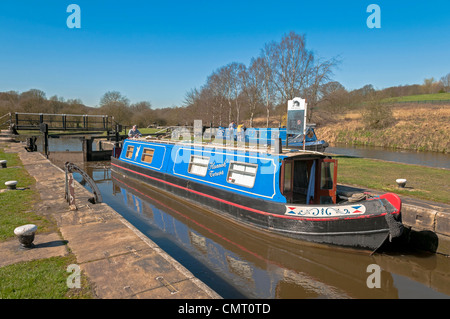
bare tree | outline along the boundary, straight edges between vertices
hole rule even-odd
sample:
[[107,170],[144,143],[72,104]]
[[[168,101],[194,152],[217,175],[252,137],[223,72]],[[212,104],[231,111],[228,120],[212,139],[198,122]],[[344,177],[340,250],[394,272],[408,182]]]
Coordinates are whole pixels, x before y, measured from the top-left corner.
[[220,68],[217,73],[223,86],[223,90],[225,94],[225,97],[228,103],[228,122],[231,122],[233,119],[233,104],[236,112],[234,117],[238,123],[240,120],[240,112],[241,104],[238,98],[241,91],[241,86],[242,84],[239,75],[246,68],[244,64],[235,62],[234,62]]
[[308,75],[308,81],[309,85],[304,91],[304,95],[308,102],[308,107],[307,114],[309,123],[312,117],[314,108],[317,106],[318,101],[322,98],[320,90],[321,86],[329,82],[332,72],[333,67],[336,66],[337,62],[335,58],[328,60],[321,60],[317,59],[317,61],[311,69]]
[[99,111],[114,117],[116,122],[124,125],[128,125],[132,124],[131,122],[132,112],[129,106],[129,100],[118,91],[107,91],[102,97],[100,101],[100,107]]
[[258,62],[261,66],[263,74],[263,91],[264,89],[263,98],[266,109],[266,127],[269,127],[270,110],[275,103],[275,91],[273,78],[273,74],[271,66],[271,61],[275,60],[271,56],[272,49],[269,47],[272,45],[266,45],[265,49],[261,51],[261,53]]
[[263,58],[254,59],[254,57],[251,61],[250,66],[246,70],[242,71],[240,75],[242,82],[242,89],[243,93],[246,98],[250,114],[250,127],[253,127],[253,120],[257,109],[259,105],[261,105],[263,101],[264,87],[265,72],[264,71]]
[[8,92],[0,92],[0,116],[1,116],[7,113],[16,111],[19,107],[19,93],[15,91],[10,91]]
[[142,101],[130,105],[130,109],[134,112],[140,112],[151,109],[151,103],[147,101]]
[[252,59],[248,69],[244,64],[235,62],[219,68],[210,75],[205,86],[198,92],[190,91],[184,104],[192,110],[194,105],[208,101],[205,112],[214,118],[218,117],[219,126],[223,124],[223,118],[228,117],[228,123],[234,119],[239,123],[242,118],[242,107],[246,102],[249,111],[251,124],[257,108],[260,104],[265,104],[268,128],[270,113],[275,105],[286,105],[287,101],[297,96],[307,97],[311,106],[315,105],[321,97],[320,87],[329,81],[334,67],[338,63],[336,59],[327,60],[319,58],[315,59],[313,53],[306,49],[304,35],[299,35],[294,32],[290,32],[282,38],[280,42],[271,42],[265,45],[258,58]]
[[297,96],[307,97],[309,106],[313,106],[317,103],[320,86],[330,80],[333,68],[337,65],[338,61],[334,58],[329,60],[318,58],[315,59],[313,52],[306,49],[305,40],[305,36],[291,32],[285,35],[279,43],[273,42],[266,45],[262,54],[266,58],[267,64],[271,71],[272,76],[271,80],[278,94],[277,103],[286,105],[288,100],[290,100]]
[[226,100],[226,92],[227,92],[226,88],[225,79],[221,77],[219,72],[214,72],[207,78],[207,86],[211,92],[212,98],[211,102],[213,106],[214,110],[213,109],[214,115],[213,124],[215,124],[215,119],[218,118],[218,122],[219,126],[223,126],[224,107]]
[[24,112],[31,113],[43,113],[46,108],[47,99],[46,101],[46,95],[43,91],[36,89],[32,89],[22,93],[21,92],[19,100],[20,107]]
[[233,84],[231,68],[227,65],[222,67],[215,71],[215,80],[219,87],[228,106],[228,122],[231,122],[232,115],[232,111],[233,91],[232,93]]
[[448,75],[443,76],[440,80],[441,84],[442,83],[444,91],[446,92],[450,92],[450,73],[446,74]]
[[273,82],[279,94],[280,102],[287,102],[300,94],[302,90],[308,86],[308,76],[312,71],[314,59],[313,54],[306,49],[304,36],[291,32],[287,35],[285,35],[279,43],[273,42],[268,44],[265,49],[267,51],[265,55],[270,59],[269,63],[273,76]]
[[232,91],[232,95],[234,99],[235,108],[236,112],[236,122],[239,123],[241,122],[240,114],[241,112],[241,106],[242,104],[239,98],[240,93],[241,95],[242,89],[242,77],[245,71],[246,71],[246,66],[243,64],[234,62],[229,65],[231,77]]
[[325,108],[329,113],[337,113],[344,107],[349,104],[349,94],[343,85],[336,81],[332,81],[325,84],[320,87],[320,103],[321,107]]
[[146,127],[153,122],[154,114],[152,109],[151,108],[151,103],[148,101],[143,101],[132,104],[131,104],[129,108],[132,114],[131,117],[131,121],[134,125],[138,125],[138,127]]
[[121,94],[120,92],[116,91],[107,91],[102,97],[100,101],[100,106],[110,105],[114,103],[120,103],[126,106],[130,105],[129,104],[129,99]]

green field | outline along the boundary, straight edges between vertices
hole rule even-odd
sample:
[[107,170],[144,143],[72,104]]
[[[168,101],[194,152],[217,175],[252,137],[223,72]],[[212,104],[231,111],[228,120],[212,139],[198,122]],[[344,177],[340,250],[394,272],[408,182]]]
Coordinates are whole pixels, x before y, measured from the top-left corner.
[[[411,165],[368,159],[341,156],[337,156],[338,162],[338,182],[344,184],[359,186],[365,188],[375,189],[407,196],[444,203],[450,203],[450,170]],[[408,180],[405,188],[399,188],[396,183],[397,178],[404,178]]]
[[450,93],[436,93],[434,94],[427,94],[415,95],[396,97],[384,99],[383,98],[382,102],[405,102],[403,103],[410,102],[418,102],[433,101],[437,101],[450,100]]

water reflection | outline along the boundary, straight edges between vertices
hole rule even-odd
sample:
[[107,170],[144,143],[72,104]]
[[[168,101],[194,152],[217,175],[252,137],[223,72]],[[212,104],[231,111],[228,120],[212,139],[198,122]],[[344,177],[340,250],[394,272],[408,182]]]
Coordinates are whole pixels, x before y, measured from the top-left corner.
[[[249,229],[229,221],[197,206],[163,194],[142,184],[111,172],[109,162],[78,163],[96,182],[101,192],[103,200],[158,245],[224,298],[295,298],[299,299],[312,298],[383,298],[387,299],[408,298],[450,298],[450,259],[440,255],[402,252],[371,255],[321,246],[312,246],[302,242],[284,239]],[[371,273],[367,272],[367,267],[372,264],[379,265],[382,269],[381,273],[380,288],[369,288],[366,283]],[[67,158],[62,158],[59,162],[54,158],[55,163],[62,168]],[[81,181],[81,177],[75,174],[75,178]],[[67,146],[64,141],[59,148]]]
[[[384,254],[372,256],[352,251],[310,245],[297,241],[284,239],[249,229],[229,221],[197,206],[160,193],[142,184],[112,172],[111,180],[107,179],[108,166],[90,165],[85,167],[99,184],[104,200],[134,225],[192,272],[196,276],[225,298],[325,298],[383,298],[387,299],[406,298],[450,298],[450,288],[448,275],[450,271],[448,259],[438,255]],[[382,268],[381,275],[380,288],[368,288],[367,283],[369,275],[366,268],[373,263]]]

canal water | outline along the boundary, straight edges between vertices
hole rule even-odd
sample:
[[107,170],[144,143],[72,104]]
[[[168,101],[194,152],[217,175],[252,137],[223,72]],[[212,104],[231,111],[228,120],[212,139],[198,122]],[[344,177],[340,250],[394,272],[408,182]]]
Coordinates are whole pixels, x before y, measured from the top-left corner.
[[[334,247],[316,246],[303,242],[281,238],[247,228],[225,219],[201,207],[178,199],[111,171],[110,162],[89,162],[80,164],[97,183],[104,201],[201,280],[224,298],[293,299],[325,298],[330,299],[364,298],[375,299],[406,299],[415,298],[450,299],[450,258],[435,254],[414,252],[403,249],[371,255],[351,250],[338,249]],[[374,276],[376,269],[380,269],[380,278]],[[81,177],[75,174],[75,178],[81,182]]]
[[440,168],[450,169],[450,154],[431,152],[424,152],[404,150],[396,150],[370,146],[357,146],[336,144],[332,147],[327,147],[326,152],[334,154],[375,159],[410,164]]

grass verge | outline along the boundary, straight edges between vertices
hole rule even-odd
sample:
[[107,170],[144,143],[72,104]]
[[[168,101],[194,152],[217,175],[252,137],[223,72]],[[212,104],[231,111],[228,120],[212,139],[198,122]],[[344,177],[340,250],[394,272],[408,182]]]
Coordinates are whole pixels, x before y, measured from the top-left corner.
[[[0,149],[0,158],[7,160],[7,169],[0,169],[0,242],[14,237],[14,229],[20,225],[32,223],[37,225],[40,231],[44,233],[55,229],[55,226],[48,220],[34,213],[33,208],[34,204],[39,200],[39,195],[34,189],[35,180],[28,173],[23,167],[17,154],[9,153],[5,153],[3,149]],[[5,181],[17,180],[17,191],[6,191]]]
[[[388,162],[377,160],[351,157],[341,156],[337,156],[338,162],[338,179],[339,183],[386,191],[408,196],[449,204],[450,202],[450,170]],[[408,180],[405,188],[399,188],[396,183],[397,178],[404,178]]]
[[53,257],[45,259],[29,261],[6,266],[0,268],[0,299],[89,299],[93,297],[85,276],[81,276],[81,288],[68,288],[67,283],[68,276],[71,274],[67,272],[67,266],[76,263],[73,254],[65,257]]

